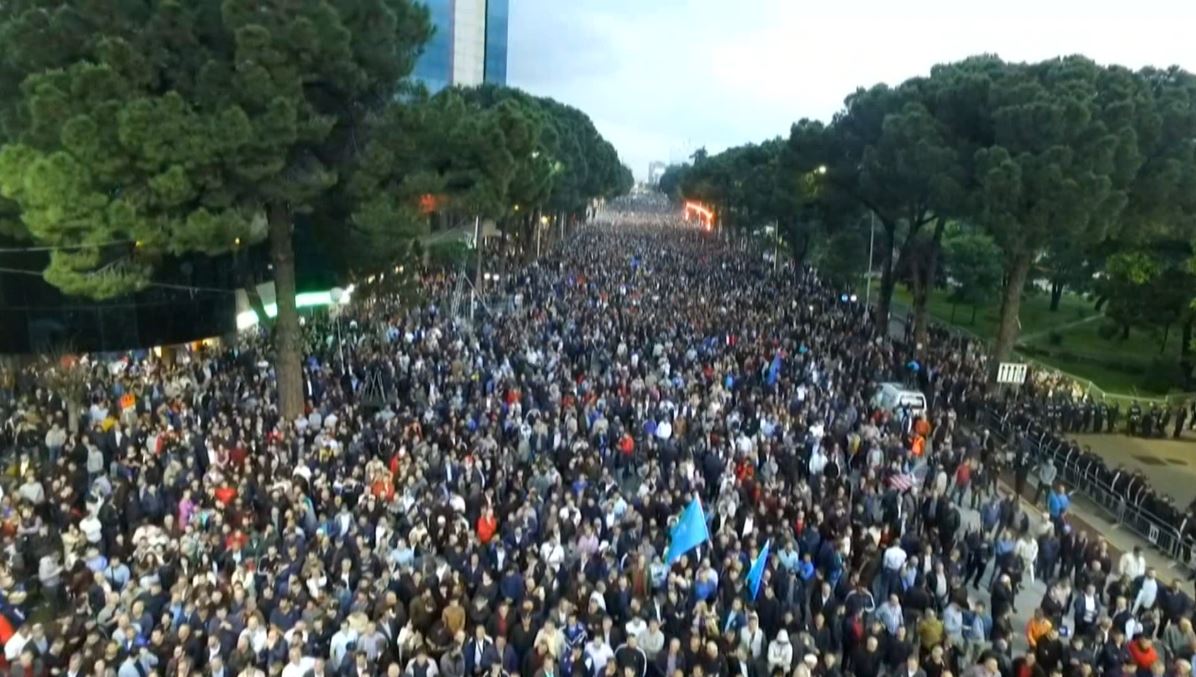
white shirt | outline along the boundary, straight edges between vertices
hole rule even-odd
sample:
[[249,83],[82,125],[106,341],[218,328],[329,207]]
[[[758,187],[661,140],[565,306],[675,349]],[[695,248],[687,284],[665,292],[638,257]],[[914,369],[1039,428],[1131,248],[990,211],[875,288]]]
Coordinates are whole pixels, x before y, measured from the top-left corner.
[[7,661],[11,664],[18,661],[25,645],[29,642],[29,638],[24,636],[19,630],[11,636],[4,646],[4,654]]
[[606,642],[602,641],[596,641],[590,643],[587,647],[585,653],[590,657],[594,664],[595,671],[599,673],[604,669],[606,665],[614,656],[614,652]]
[[900,570],[905,563],[908,557],[907,553],[897,545],[893,545],[885,550],[883,558],[883,564],[886,569],[896,570]]
[[1119,575],[1126,576],[1132,581],[1139,577],[1145,575],[1146,567],[1144,556],[1140,555],[1136,555],[1131,551],[1123,554],[1119,561]]
[[282,677],[302,677],[314,668],[315,659],[311,657],[302,657],[298,664],[290,662],[283,668]]
[[1132,613],[1137,614],[1140,609],[1149,610],[1153,608],[1156,600],[1158,589],[1158,584],[1156,579],[1148,577],[1143,579],[1142,586],[1136,598],[1132,609]]

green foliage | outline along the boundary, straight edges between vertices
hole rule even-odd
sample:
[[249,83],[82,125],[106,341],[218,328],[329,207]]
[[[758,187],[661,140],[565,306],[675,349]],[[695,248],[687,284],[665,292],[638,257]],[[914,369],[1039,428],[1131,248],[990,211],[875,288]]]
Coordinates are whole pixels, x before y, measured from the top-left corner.
[[1186,242],[1159,242],[1153,248],[1125,251],[1109,257],[1104,274],[1097,287],[1100,294],[1106,299],[1105,310],[1107,316],[1123,327],[1133,326],[1161,330],[1164,336],[1174,326],[1192,320],[1191,299],[1196,298],[1196,276],[1187,263],[1192,255],[1192,247]]
[[[368,114],[393,99],[429,31],[426,12],[409,0],[226,0],[222,3],[99,3],[71,0],[48,3],[29,0],[0,6],[0,121],[8,141],[0,155],[0,194],[18,204],[26,235],[36,242],[56,247],[45,277],[69,293],[108,298],[146,285],[159,258],[195,252],[212,255],[265,238],[265,214],[289,215],[317,210],[333,189],[355,148],[353,139]],[[366,205],[362,210],[377,214],[382,207]]]
[[961,233],[946,240],[944,247],[945,251],[945,270],[953,283],[951,297],[953,301],[975,306],[990,302],[1001,285],[1003,272],[999,249],[992,238],[983,233],[970,231]]
[[856,283],[867,269],[867,254],[868,242],[863,233],[856,229],[844,229],[833,234],[825,242],[825,247],[817,259],[817,267],[820,275],[834,286],[845,289],[854,289]]
[[512,151],[516,161],[508,195],[511,210],[516,204],[547,211],[582,212],[591,199],[616,196],[631,190],[633,180],[630,170],[621,163],[613,146],[599,134],[589,117],[579,110],[547,98],[534,97],[520,90],[492,85],[484,85],[459,91],[460,95],[483,110],[505,108],[512,121],[519,120],[526,125],[523,135],[515,137],[521,145]]

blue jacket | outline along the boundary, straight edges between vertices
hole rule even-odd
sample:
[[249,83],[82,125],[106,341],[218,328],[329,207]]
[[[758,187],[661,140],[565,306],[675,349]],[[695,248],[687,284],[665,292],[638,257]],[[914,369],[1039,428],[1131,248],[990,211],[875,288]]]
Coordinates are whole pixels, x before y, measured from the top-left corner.
[[1069,497],[1064,493],[1058,493],[1053,491],[1049,494],[1048,501],[1048,512],[1052,519],[1058,518],[1064,512],[1068,510],[1070,503]]

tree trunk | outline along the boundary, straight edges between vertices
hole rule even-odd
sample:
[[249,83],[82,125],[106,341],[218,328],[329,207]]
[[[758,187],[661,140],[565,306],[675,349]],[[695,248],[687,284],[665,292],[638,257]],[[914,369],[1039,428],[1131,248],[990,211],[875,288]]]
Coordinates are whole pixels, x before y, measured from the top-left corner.
[[259,327],[266,328],[270,327],[271,319],[267,314],[264,305],[253,276],[250,271],[249,258],[249,252],[241,250],[234,253],[234,267],[238,283],[246,293],[247,300],[257,319]]
[[894,264],[892,252],[895,238],[895,224],[884,223],[882,237],[882,245],[883,249],[881,264],[881,276],[876,319],[876,324],[880,331],[887,332],[890,317],[892,297],[895,285]]
[[1049,308],[1050,312],[1057,312],[1059,308],[1064,287],[1062,283],[1058,281],[1052,281],[1051,286],[1051,296]]
[[991,368],[996,369],[1000,362],[1006,361],[1011,353],[1017,340],[1021,295],[1028,276],[1033,258],[1028,254],[1020,254],[1013,261],[1008,273],[1007,280],[1003,293],[997,338],[994,350],[994,362]]
[[1185,357],[1189,356],[1191,352],[1192,334],[1194,317],[1189,316],[1184,322],[1182,326],[1180,353],[1181,357]]
[[275,369],[278,394],[278,404],[281,417],[289,424],[302,414],[304,402],[301,363],[301,337],[296,300],[296,276],[293,243],[293,228],[291,214],[283,205],[272,205],[268,210],[270,250],[274,279],[277,310],[274,341],[275,345]]
[[941,243],[946,224],[946,219],[941,217],[936,220],[934,232],[924,257],[915,256],[914,260],[921,262],[914,266],[912,278],[914,286],[914,339],[915,345],[925,345],[928,333],[928,307],[929,297],[934,287]]
[[1120,340],[1127,340],[1130,338],[1131,330],[1129,323],[1123,323],[1121,327],[1121,331]]
[[1169,323],[1164,326],[1159,353],[1161,355],[1165,353],[1169,340],[1169,336],[1171,328],[1171,324]]
[[245,292],[249,303],[257,318],[259,327],[268,328],[271,326],[271,320],[266,311],[263,301],[255,283],[251,280],[248,280],[243,283],[243,288]]
[[799,267],[804,265],[810,249],[810,237],[808,231],[803,230],[794,237],[793,254],[795,266]]

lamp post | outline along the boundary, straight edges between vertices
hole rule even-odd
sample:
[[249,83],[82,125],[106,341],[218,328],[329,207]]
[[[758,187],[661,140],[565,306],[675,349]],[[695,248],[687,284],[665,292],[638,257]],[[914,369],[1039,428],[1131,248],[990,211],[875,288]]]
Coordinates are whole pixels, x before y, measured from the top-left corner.
[[342,362],[342,369],[348,370],[344,352],[344,344],[341,331],[341,305],[345,299],[345,290],[339,287],[335,287],[330,290],[330,297],[333,303],[331,313],[333,316],[337,334],[338,351]]
[[876,216],[874,211],[870,211],[870,228],[869,249],[868,268],[866,278],[866,285],[865,308],[870,305],[870,291],[872,278],[873,266],[874,240]]
[[472,292],[470,311],[470,320],[473,320],[475,306],[478,301],[478,291],[479,287],[482,283],[482,265],[483,243],[481,236],[480,223],[480,214],[475,217],[475,237],[474,241],[475,253],[475,277]]

